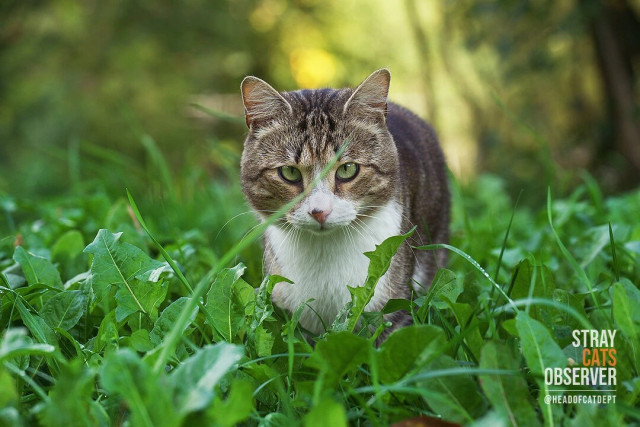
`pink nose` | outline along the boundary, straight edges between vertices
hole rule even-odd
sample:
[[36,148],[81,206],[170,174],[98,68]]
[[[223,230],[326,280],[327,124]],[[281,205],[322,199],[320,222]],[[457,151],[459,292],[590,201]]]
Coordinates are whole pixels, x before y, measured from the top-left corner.
[[326,219],[332,211],[331,209],[325,210],[314,209],[309,212],[309,213],[318,223],[323,224],[326,220]]

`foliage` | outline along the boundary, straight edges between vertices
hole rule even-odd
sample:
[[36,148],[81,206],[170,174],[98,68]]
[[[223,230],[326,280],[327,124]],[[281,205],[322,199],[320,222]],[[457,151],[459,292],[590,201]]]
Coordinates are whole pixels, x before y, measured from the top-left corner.
[[[367,256],[372,260],[366,286],[352,289],[353,302],[327,333],[309,343],[297,325],[297,318],[272,307],[269,294],[280,277],[265,277],[260,284],[259,252],[241,252],[244,264],[220,266],[218,262],[249,227],[242,217],[223,227],[229,217],[221,203],[204,212],[219,214],[215,227],[225,228],[222,244],[206,232],[213,222],[205,214],[194,216],[177,183],[163,203],[178,207],[169,219],[147,199],[142,209],[147,228],[165,230],[156,238],[175,267],[168,264],[124,203],[101,194],[72,193],[60,201],[32,206],[11,198],[17,208],[9,213],[16,231],[0,241],[0,406],[0,417],[4,423],[55,425],[186,425],[195,423],[230,426],[243,421],[251,425],[307,425],[386,424],[425,414],[461,423],[502,421],[505,425],[578,425],[585,419],[614,424],[638,420],[640,361],[637,356],[640,336],[640,229],[636,216],[640,208],[640,192],[604,199],[597,187],[581,185],[567,199],[549,199],[548,209],[515,208],[500,179],[486,175],[472,186],[460,187],[454,182],[453,238],[448,268],[439,271],[427,295],[387,305],[385,313],[404,308],[412,313],[415,325],[395,331],[377,348],[374,341],[381,328],[360,328],[351,333],[359,319],[367,322],[373,315],[361,311],[371,296],[370,289],[387,268],[389,257],[407,236],[392,237]],[[572,329],[617,329],[616,346],[618,353],[616,403],[595,408],[587,405],[546,405],[543,400],[548,388],[541,377],[545,367],[563,367],[576,357],[570,334]],[[239,196],[235,184],[213,184],[214,192],[225,188],[227,201]],[[194,197],[202,204],[204,189]],[[176,220],[170,230],[161,225]]]
[[[285,91],[299,88],[354,86],[376,68],[389,67],[393,75],[390,98],[432,122],[443,143],[450,165],[457,175],[469,179],[478,171],[491,171],[507,178],[511,190],[534,185],[540,190],[524,196],[534,201],[551,182],[559,194],[578,183],[577,169],[597,170],[607,191],[638,182],[638,176],[624,177],[628,161],[614,144],[619,117],[626,116],[614,108],[593,37],[595,24],[617,28],[617,20],[606,20],[608,8],[634,19],[640,9],[636,0],[528,1],[497,0],[419,1],[356,0],[352,1],[284,0],[184,1],[131,2],[126,0],[93,3],[52,0],[48,1],[9,1],[0,3],[0,169],[0,191],[52,194],[97,178],[119,188],[137,181],[137,189],[165,185],[174,171],[195,163],[217,176],[226,165],[229,153],[239,153],[244,123],[231,115],[243,114],[238,89],[244,75],[255,74]],[[639,25],[619,28],[628,44],[606,49],[628,53],[619,62],[609,60],[615,68],[637,70]],[[637,74],[628,87],[629,118],[635,121]],[[161,173],[155,168],[158,148],[170,156]],[[225,112],[211,117],[192,107],[194,103]]]

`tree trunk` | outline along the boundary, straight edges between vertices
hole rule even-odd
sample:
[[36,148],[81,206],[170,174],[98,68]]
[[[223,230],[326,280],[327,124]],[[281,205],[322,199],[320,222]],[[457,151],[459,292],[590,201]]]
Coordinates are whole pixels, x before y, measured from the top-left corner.
[[638,58],[640,50],[640,22],[635,13],[626,0],[610,1],[604,0],[594,12],[591,17],[591,32],[598,64],[606,96],[612,116],[612,121],[614,128],[614,147],[626,160],[630,167],[629,180],[634,181],[627,184],[637,184],[640,180],[640,125],[636,111],[637,107],[634,90],[636,78],[633,62]]

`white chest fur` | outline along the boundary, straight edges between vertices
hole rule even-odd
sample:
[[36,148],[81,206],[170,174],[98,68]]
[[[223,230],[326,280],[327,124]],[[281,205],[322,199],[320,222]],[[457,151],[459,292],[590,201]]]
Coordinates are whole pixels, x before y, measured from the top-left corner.
[[[350,300],[350,294],[346,286],[362,286],[367,276],[369,261],[362,253],[374,250],[375,246],[387,238],[400,233],[402,215],[400,206],[396,202],[391,202],[372,215],[357,223],[342,229],[338,229],[326,235],[315,235],[308,232],[287,232],[281,228],[272,226],[267,229],[267,238],[273,250],[281,275],[293,281],[295,284],[281,283],[276,285],[273,295],[274,301],[281,307],[293,311],[309,299],[315,299],[310,305],[313,309],[305,308],[300,319],[301,325],[316,334],[324,333],[323,322],[328,328],[338,313]],[[390,297],[389,286],[384,275],[377,286],[373,298],[367,307],[373,309],[380,309]]]

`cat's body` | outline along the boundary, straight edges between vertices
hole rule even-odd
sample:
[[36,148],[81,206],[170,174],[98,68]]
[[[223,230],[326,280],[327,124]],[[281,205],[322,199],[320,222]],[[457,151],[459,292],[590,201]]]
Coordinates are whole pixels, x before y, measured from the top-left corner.
[[[346,286],[360,286],[365,283],[369,261],[363,254],[388,237],[406,232],[417,224],[417,229],[411,239],[400,247],[388,271],[379,282],[367,310],[380,310],[390,298],[410,298],[412,285],[416,290],[427,289],[438,266],[443,266],[446,260],[445,252],[414,251],[408,246],[448,242],[449,198],[444,159],[432,129],[408,110],[386,101],[389,81],[389,71],[380,70],[373,74],[355,90],[339,89],[306,90],[279,94],[260,79],[246,78],[242,87],[249,131],[242,159],[242,175],[243,189],[252,207],[264,218],[304,190],[330,161],[341,146],[348,141],[346,149],[334,167],[311,192],[286,215],[284,221],[270,226],[265,234],[265,266],[268,273],[282,275],[295,283],[277,283],[272,298],[279,307],[292,311],[310,299],[314,299],[303,312],[300,321],[305,328],[316,334],[322,333],[351,298]],[[396,328],[410,322],[409,316],[398,313],[388,316]]]

